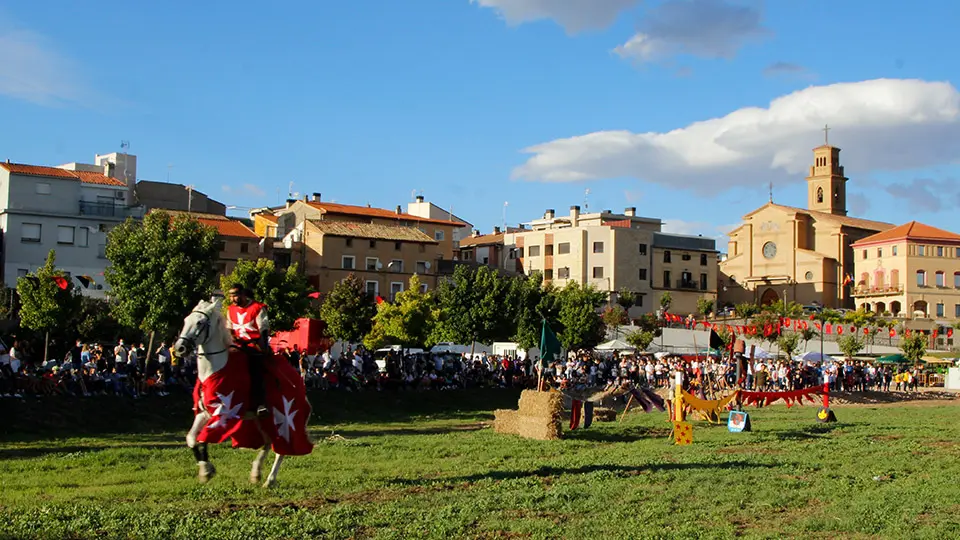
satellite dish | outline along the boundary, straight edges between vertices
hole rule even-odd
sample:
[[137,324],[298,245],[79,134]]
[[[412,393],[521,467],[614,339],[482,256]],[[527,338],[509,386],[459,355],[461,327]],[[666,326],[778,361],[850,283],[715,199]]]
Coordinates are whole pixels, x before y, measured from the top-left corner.
[[427,261],[424,265],[427,270],[429,270],[431,267],[431,262]]
[[383,266],[379,259],[378,259],[376,263],[376,268],[377,270],[381,270],[383,267]]

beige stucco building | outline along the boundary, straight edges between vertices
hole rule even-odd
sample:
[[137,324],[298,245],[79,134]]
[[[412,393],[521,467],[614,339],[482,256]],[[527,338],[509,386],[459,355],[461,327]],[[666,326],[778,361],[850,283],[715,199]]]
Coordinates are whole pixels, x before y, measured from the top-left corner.
[[572,206],[569,215],[557,216],[553,210],[547,210],[542,218],[531,222],[530,229],[502,235],[506,258],[514,263],[516,269],[525,273],[541,271],[546,281],[561,287],[573,281],[613,293],[625,289],[637,294],[636,306],[630,311],[633,316],[654,311],[659,308],[659,297],[668,290],[672,297],[671,311],[677,313],[691,313],[696,311],[697,300],[701,297],[716,300],[717,268],[717,253],[714,239],[662,233],[660,219],[637,216],[635,208],[627,208],[623,214],[614,214],[609,211],[581,214],[579,206]]
[[852,280],[846,279],[855,272],[852,244],[875,234],[893,228],[892,224],[856,218],[847,215],[846,200],[846,178],[839,160],[840,148],[824,145],[813,150],[814,162],[809,171],[807,208],[789,207],[771,202],[743,216],[743,223],[730,233],[727,258],[720,263],[720,302],[725,305],[746,302],[768,304],[783,298],[803,304],[818,304],[829,307],[853,307]]
[[172,215],[183,214],[188,215],[194,218],[201,224],[214,229],[217,233],[216,241],[218,252],[218,257],[215,264],[218,275],[230,275],[239,260],[254,260],[271,257],[271,245],[261,241],[260,237],[250,228],[239,220],[222,215],[193,212],[187,212],[165,209],[157,209],[150,212],[161,211]]
[[856,282],[853,292],[857,308],[885,315],[907,318],[933,318],[950,321],[960,318],[960,235],[913,221],[863,239],[853,244]]

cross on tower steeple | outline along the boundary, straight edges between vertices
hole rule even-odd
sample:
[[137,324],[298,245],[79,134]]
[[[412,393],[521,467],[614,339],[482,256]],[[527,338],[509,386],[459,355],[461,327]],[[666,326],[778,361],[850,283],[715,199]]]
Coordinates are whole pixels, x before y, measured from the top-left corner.
[[828,133],[831,128],[829,128],[829,126],[825,124],[825,125],[823,129],[825,137],[825,145],[829,145],[829,142]]

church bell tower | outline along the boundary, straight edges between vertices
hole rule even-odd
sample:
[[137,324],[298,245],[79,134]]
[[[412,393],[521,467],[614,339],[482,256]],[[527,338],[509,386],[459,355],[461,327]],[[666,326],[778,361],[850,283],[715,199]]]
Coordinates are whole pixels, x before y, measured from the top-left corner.
[[846,183],[848,179],[844,175],[844,168],[840,165],[839,158],[840,148],[832,146],[827,143],[814,149],[814,165],[810,167],[810,172],[806,180],[808,184],[808,209],[843,216],[847,216],[846,201]]

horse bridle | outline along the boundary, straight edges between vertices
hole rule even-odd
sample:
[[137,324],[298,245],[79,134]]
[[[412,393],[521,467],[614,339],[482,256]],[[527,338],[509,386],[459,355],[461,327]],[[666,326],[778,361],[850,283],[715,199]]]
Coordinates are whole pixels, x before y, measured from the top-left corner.
[[199,332],[196,339],[182,335],[178,337],[178,340],[182,340],[189,343],[198,356],[209,356],[225,352],[227,348],[219,351],[211,352],[200,352],[199,349],[198,342],[203,343],[209,339],[211,322],[208,314],[202,311],[192,311],[191,314],[199,314],[205,319],[206,323],[201,332],[207,332],[203,340],[199,340]]

